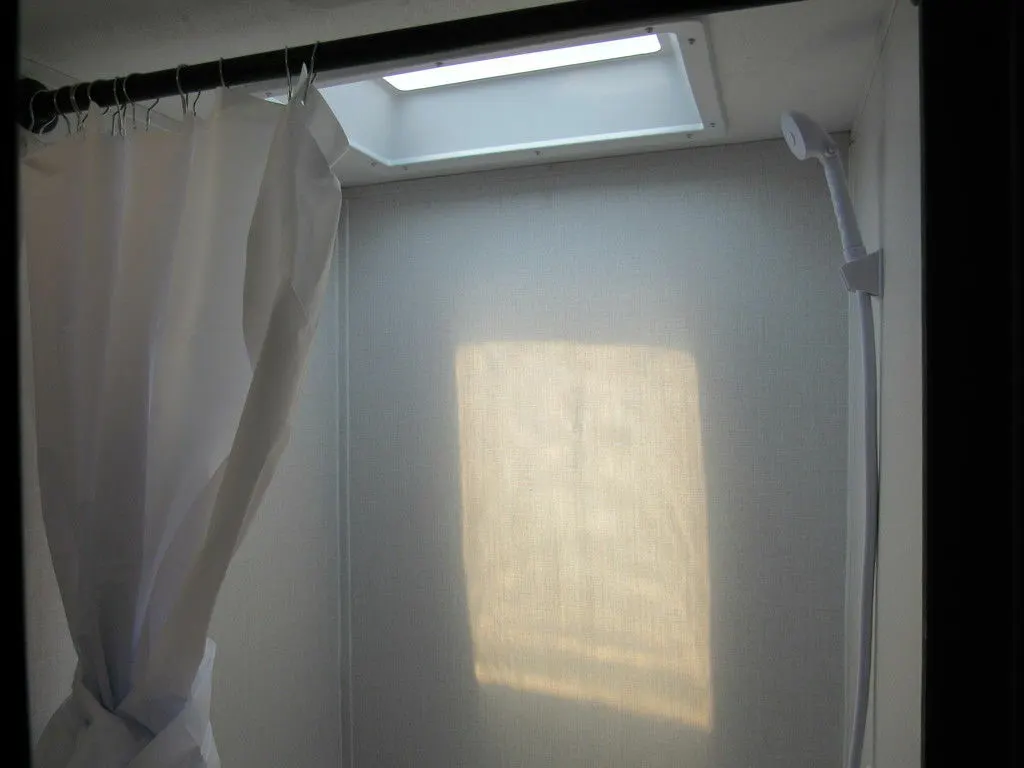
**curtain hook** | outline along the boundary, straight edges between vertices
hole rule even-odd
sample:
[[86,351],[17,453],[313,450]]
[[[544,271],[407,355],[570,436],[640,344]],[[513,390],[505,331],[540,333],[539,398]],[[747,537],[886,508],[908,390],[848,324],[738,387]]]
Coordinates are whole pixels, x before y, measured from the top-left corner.
[[127,119],[127,112],[129,104],[129,97],[127,93],[127,83],[128,79],[131,75],[129,74],[124,77],[121,82],[121,88],[123,99],[119,105],[119,121],[122,128],[122,135],[126,135]]
[[[76,128],[76,133],[83,133],[88,115],[89,103],[88,99],[89,89],[89,83],[79,83],[76,87],[76,93],[74,99],[78,121]],[[79,105],[77,98],[77,88],[81,85],[85,85],[87,93],[87,104],[85,109],[82,109]]]
[[113,112],[111,115],[111,135],[120,134],[118,123],[120,115],[120,104],[117,92],[117,79],[116,76],[113,80],[113,86],[112,90],[113,94],[114,106]]
[[222,88],[227,89],[230,87],[226,83],[224,75],[223,66],[223,58],[219,58],[218,63],[218,68],[220,80],[220,84]]
[[304,104],[308,95],[309,88],[311,87],[316,76],[315,61],[316,52],[320,41],[315,41],[311,54],[308,78],[303,95],[302,102]]
[[76,83],[71,86],[70,96],[71,104],[76,116],[76,121],[75,128],[73,133],[76,134],[81,130],[81,112],[78,105],[76,95],[77,89],[82,83]]
[[52,92],[53,94],[53,109],[54,113],[52,117],[40,130],[40,134],[44,133],[52,128],[59,120],[59,114],[57,104],[57,92],[56,90]]
[[29,100],[29,115],[30,123],[28,129],[31,134],[35,126],[34,100],[39,94],[47,92],[44,90],[38,90],[32,94]]
[[122,83],[122,89],[125,99],[124,110],[124,114],[121,121],[124,122],[129,104],[130,104],[132,112],[132,125],[133,129],[137,128],[136,107],[136,103],[131,98],[127,92],[127,84],[130,77],[137,73],[131,73],[126,75]]
[[187,116],[188,103],[187,98],[181,86],[180,75],[181,69],[186,65],[180,64],[176,67],[175,74],[175,78],[179,96],[181,100],[182,108],[182,119],[184,120]]
[[196,96],[193,102],[192,109],[192,114],[194,118],[197,114],[197,108],[198,102],[202,92],[202,89],[196,92]]
[[[64,121],[67,128],[68,135],[71,136],[72,134],[72,129],[70,119],[67,112],[63,112],[61,116]],[[71,99],[72,106],[74,106],[74,102],[73,95],[74,91],[72,87],[69,96],[70,101]],[[56,95],[55,100],[56,102]]]
[[284,59],[287,82],[288,96],[288,102],[290,103],[292,99],[292,86],[288,55],[288,47],[284,46]]
[[84,130],[87,121],[90,113],[92,104],[91,89],[93,85],[93,81],[86,83],[86,94],[87,104],[82,117],[81,126],[81,130]]
[[145,129],[148,133],[150,126],[150,118],[152,110],[156,107],[160,100],[158,97],[146,110],[145,125]]

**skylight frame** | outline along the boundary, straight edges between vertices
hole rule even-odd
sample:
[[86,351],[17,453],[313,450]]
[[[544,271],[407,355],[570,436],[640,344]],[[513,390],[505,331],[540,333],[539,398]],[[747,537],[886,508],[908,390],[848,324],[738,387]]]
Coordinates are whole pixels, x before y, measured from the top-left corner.
[[[704,21],[689,19],[603,32],[579,37],[529,41],[510,49],[459,53],[407,64],[405,71],[538,51],[657,34],[661,50],[652,53],[403,92],[384,81],[383,76],[400,71],[398,64],[361,75],[338,72],[319,80],[316,86],[346,131],[349,150],[336,164],[346,187],[392,180],[652,151],[719,142],[728,132]],[[681,90],[668,83],[654,88],[666,94],[648,92],[649,76],[664,77],[667,68],[677,70]],[[692,101],[693,116],[655,116],[677,99]],[[285,82],[267,83],[259,95],[267,99],[286,92]],[[652,112],[649,125],[642,116],[634,126],[626,125],[635,115]],[[594,99],[595,89],[607,88],[606,97]],[[523,136],[514,136],[517,123],[524,127]],[[562,87],[566,100],[552,99]],[[529,104],[538,107],[534,113],[520,108]],[[489,136],[489,124],[499,128]],[[608,122],[597,113],[607,111]],[[536,88],[539,101],[529,92]]]

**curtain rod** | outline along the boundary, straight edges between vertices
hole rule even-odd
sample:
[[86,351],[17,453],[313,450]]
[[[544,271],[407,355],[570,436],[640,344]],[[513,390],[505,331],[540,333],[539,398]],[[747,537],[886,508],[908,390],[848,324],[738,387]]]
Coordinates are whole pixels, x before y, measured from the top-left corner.
[[684,17],[791,2],[795,0],[572,0],[572,1],[347,38],[151,72],[50,89],[29,77],[19,80],[17,118],[19,124],[36,132],[55,127],[54,117],[87,109],[90,101],[101,107],[142,102],[220,87],[247,85],[284,79],[288,70],[296,77],[303,63],[308,65],[315,51],[315,66],[317,73],[340,72],[355,74],[388,65],[419,63],[425,58],[456,53],[468,55],[496,52],[497,47],[540,38],[558,39],[572,33],[597,33],[617,27],[659,23]]

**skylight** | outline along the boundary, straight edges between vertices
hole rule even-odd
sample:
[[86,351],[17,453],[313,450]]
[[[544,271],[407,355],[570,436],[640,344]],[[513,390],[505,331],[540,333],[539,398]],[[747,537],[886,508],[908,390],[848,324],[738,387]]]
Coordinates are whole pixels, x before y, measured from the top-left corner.
[[[721,138],[727,133],[703,22],[686,20],[554,42],[534,40],[494,52],[485,60],[447,59],[409,59],[406,71],[338,72],[333,81],[318,80],[316,87],[343,128],[349,148],[334,168],[347,186],[390,180],[674,148]],[[275,82],[265,98],[286,92],[286,83]]]
[[495,58],[387,76],[383,79],[400,91],[409,91],[557,68],[655,53],[662,49],[657,34],[640,36]]

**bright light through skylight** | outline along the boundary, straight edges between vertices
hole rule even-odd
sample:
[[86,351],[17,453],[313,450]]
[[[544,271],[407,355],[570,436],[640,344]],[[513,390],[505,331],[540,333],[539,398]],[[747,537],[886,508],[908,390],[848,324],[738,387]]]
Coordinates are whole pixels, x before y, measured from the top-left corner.
[[661,47],[657,34],[573,46],[559,49],[513,55],[491,59],[452,65],[383,77],[389,84],[402,91],[415,90],[575,65],[629,57],[657,52]]

